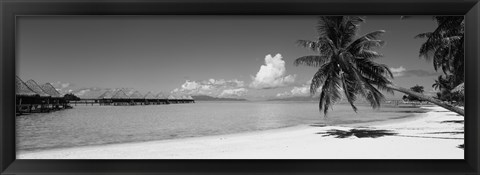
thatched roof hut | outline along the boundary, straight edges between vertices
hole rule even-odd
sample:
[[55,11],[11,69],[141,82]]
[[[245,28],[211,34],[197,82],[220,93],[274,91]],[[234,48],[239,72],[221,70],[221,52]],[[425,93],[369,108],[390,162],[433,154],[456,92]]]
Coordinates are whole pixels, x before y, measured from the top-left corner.
[[464,95],[465,90],[463,89],[465,89],[464,84],[465,83],[463,83],[459,84],[459,85],[450,91],[453,93],[458,93]]
[[132,95],[136,92],[138,91],[133,88],[120,88],[120,90],[122,90],[127,96],[131,96]]
[[108,90],[106,91],[101,95],[97,97],[99,98],[97,99],[110,99],[114,96],[117,91],[112,90]]
[[132,93],[129,97],[131,99],[142,99],[145,97],[138,91],[136,91]]
[[52,97],[58,98],[62,96],[61,95],[50,83],[46,83],[42,85],[41,86],[42,90],[46,93],[50,95]]
[[40,95],[40,97],[49,97],[52,96],[43,91],[41,87],[33,80],[28,80],[25,84],[34,92]]
[[144,96],[144,99],[156,99],[156,97],[153,93],[149,92]]
[[33,91],[17,76],[16,77],[16,95],[21,96],[37,96],[38,94]]
[[113,99],[127,99],[129,98],[123,90],[119,90],[110,98]]

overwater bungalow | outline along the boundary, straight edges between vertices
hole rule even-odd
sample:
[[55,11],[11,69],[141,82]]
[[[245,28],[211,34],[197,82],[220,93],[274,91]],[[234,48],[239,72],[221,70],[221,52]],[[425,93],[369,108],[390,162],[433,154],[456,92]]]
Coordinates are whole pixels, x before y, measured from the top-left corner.
[[168,101],[171,103],[177,104],[186,103],[194,103],[193,97],[192,99],[190,95],[190,99],[188,95],[172,94],[168,96]]
[[33,91],[17,76],[16,79],[16,113],[22,114],[23,113],[29,113],[33,111],[31,110],[36,110],[38,106],[37,107],[37,103],[41,102],[39,94],[38,94]]
[[101,95],[96,98],[97,99],[98,99],[100,105],[113,105],[117,106],[122,105],[150,105],[155,104],[153,105],[164,104],[169,104],[168,101],[167,97],[166,97],[161,93],[154,95],[153,93],[149,92],[147,94],[143,95],[138,91],[131,92],[129,96],[127,93],[123,90],[125,89],[118,89],[116,90],[110,90],[106,91]]
[[98,101],[99,101],[99,105],[112,105],[113,101],[112,98],[113,96],[116,92],[113,90],[106,90],[104,93],[97,97]]
[[34,80],[30,80],[26,82],[22,81],[17,75],[16,77],[16,113],[19,114],[27,113],[44,112],[48,112],[53,110],[57,110],[61,109],[70,108],[67,101],[61,95],[50,83],[46,83],[40,86]]
[[129,105],[130,103],[130,99],[128,95],[127,97],[127,95],[123,90],[119,90],[114,93],[114,94],[111,98],[113,105]]
[[51,99],[50,104],[52,109],[57,110],[64,108],[69,108],[68,103],[54,87],[50,83],[46,83],[40,86],[43,91],[51,96]]
[[143,105],[145,104],[145,100],[143,95],[138,91],[133,92],[129,97],[131,106],[132,105]]
[[147,105],[154,104],[159,104],[155,102],[157,102],[156,96],[151,92],[149,92],[145,94],[144,97],[143,97],[145,101],[143,102]]
[[187,95],[174,95],[175,98],[178,98],[176,99],[177,103],[194,103],[194,101],[192,97]]
[[185,95],[181,97],[183,98],[181,99],[183,99],[185,103],[195,103],[193,97],[189,95]]
[[187,98],[187,96],[186,95],[182,95],[181,97],[180,95],[180,103],[188,103]]
[[178,102],[178,97],[175,96],[177,95],[172,94],[170,95],[169,95],[167,99],[168,99],[169,103],[173,104],[177,104],[179,101]]
[[27,87],[37,94],[38,94],[40,98],[39,98],[31,105],[35,105],[36,106],[32,112],[49,112],[50,110],[50,105],[51,95],[50,95],[43,91],[43,89],[33,80],[28,80],[28,81],[24,83],[28,86]]
[[158,101],[155,101],[159,104],[170,104],[170,103],[167,96],[166,96],[161,92],[159,92],[156,96],[156,100]]
[[[155,95],[151,92],[146,93],[148,94],[143,95],[138,91],[131,88],[124,88],[120,89],[110,89],[106,90],[98,89],[88,89],[75,93],[81,100],[71,102],[75,105],[79,104],[92,105],[96,104],[103,105],[112,105],[116,106],[127,105],[151,105],[170,104],[170,100],[173,103],[193,103],[193,98],[190,96],[175,94],[171,98],[167,97],[161,92]],[[128,93],[124,91],[127,89]]]

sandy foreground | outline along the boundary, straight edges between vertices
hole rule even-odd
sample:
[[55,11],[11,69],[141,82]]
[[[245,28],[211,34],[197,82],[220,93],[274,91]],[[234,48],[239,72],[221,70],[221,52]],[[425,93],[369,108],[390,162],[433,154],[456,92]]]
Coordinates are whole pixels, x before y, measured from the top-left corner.
[[[463,123],[463,117],[439,107],[423,107],[433,111],[404,119],[336,126],[307,125],[263,131],[236,134],[202,137],[134,143],[130,143],[80,147],[27,152],[20,152],[16,157],[20,159],[464,159],[464,150],[457,147],[464,144]],[[351,133],[352,129],[357,129],[356,133]]]

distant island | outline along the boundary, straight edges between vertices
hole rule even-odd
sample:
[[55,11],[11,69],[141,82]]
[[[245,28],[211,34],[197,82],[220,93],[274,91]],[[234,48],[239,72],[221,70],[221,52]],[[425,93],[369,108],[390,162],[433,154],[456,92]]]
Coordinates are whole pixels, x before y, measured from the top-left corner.
[[204,95],[199,95],[195,96],[192,96],[193,99],[197,101],[247,101],[246,99],[236,98],[227,98],[215,97]]

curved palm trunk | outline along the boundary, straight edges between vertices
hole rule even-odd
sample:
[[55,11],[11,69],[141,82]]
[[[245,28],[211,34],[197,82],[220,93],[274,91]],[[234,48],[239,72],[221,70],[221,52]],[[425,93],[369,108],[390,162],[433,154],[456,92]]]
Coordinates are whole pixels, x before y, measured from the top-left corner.
[[463,109],[456,107],[444,102],[433,98],[422,94],[420,93],[414,92],[406,88],[394,86],[395,85],[389,85],[387,86],[393,90],[401,92],[406,94],[411,95],[420,99],[433,103],[446,109],[461,115],[461,116],[465,116],[464,113],[464,109]]

